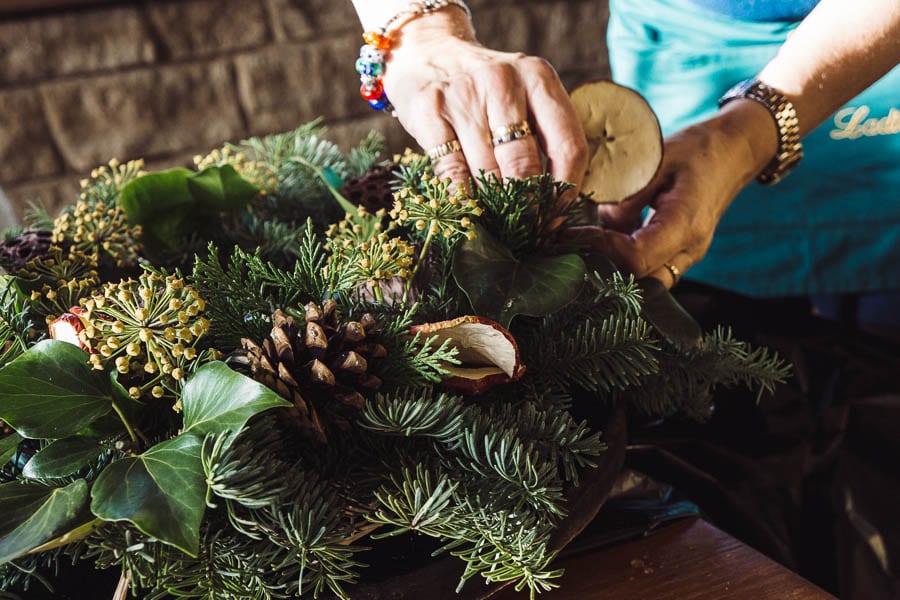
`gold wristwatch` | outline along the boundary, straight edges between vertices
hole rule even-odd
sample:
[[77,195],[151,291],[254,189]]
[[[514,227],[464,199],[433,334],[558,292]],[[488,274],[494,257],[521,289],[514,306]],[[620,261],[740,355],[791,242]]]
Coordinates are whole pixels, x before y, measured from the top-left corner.
[[723,95],[718,102],[720,108],[732,100],[740,98],[745,98],[755,101],[765,107],[773,117],[778,133],[778,149],[774,157],[756,178],[761,184],[771,185],[777,183],[796,167],[803,155],[799,132],[799,126],[796,112],[792,103],[779,91],[755,79],[748,79],[736,85]]

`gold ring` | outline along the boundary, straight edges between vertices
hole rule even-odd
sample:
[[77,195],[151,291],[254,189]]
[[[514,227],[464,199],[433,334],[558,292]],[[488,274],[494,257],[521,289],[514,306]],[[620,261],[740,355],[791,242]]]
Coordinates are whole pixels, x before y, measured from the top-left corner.
[[440,159],[451,154],[462,151],[462,147],[458,139],[454,139],[437,146],[427,151],[427,154],[433,163]]
[[491,132],[493,146],[497,146],[520,139],[533,135],[528,121],[521,121],[506,126],[494,129]]
[[670,273],[673,278],[674,283],[678,283],[683,273],[674,265],[667,263],[662,264]]

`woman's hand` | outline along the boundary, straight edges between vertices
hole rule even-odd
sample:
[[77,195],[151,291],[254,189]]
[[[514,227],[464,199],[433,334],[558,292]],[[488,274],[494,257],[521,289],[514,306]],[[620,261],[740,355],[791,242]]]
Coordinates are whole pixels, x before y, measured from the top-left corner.
[[[604,228],[575,231],[580,236],[590,235],[591,246],[607,255],[622,269],[638,277],[653,276],[669,287],[704,256],[710,245],[715,228],[730,203],[743,187],[750,183],[774,155],[777,147],[777,134],[771,117],[765,108],[750,100],[737,100],[730,103],[715,117],[669,136],[665,141],[663,161],[658,174],[646,189],[617,205],[599,205],[598,210]],[[642,225],[642,210],[648,206],[652,209]]]
[[[463,151],[451,153],[435,162],[436,175],[462,183],[482,171],[502,177],[527,177],[544,172],[539,149],[543,149],[549,160],[548,168],[555,178],[580,186],[587,164],[587,143],[567,94],[553,68],[544,59],[490,50],[479,45],[465,13],[455,6],[416,18],[404,25],[388,58],[384,80],[385,90],[405,128],[426,151],[457,139]],[[491,131],[525,121],[529,122],[535,135],[493,146]]]

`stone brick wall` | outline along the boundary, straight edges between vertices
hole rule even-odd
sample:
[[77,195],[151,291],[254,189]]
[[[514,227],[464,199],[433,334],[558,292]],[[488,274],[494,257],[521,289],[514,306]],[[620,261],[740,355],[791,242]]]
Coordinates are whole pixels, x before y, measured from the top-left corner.
[[[42,202],[52,211],[74,200],[79,179],[93,167],[115,157],[122,160],[143,156],[151,168],[188,164],[192,156],[230,140],[289,129],[323,115],[334,140],[348,147],[374,127],[384,132],[393,150],[411,143],[396,122],[369,109],[358,97],[358,81],[353,70],[361,33],[349,0],[175,0],[132,2],[0,18],[0,185],[20,216],[29,201]],[[540,55],[551,60],[567,84],[608,75],[604,36],[607,13],[606,0],[478,0],[471,2],[480,39],[488,46]]]

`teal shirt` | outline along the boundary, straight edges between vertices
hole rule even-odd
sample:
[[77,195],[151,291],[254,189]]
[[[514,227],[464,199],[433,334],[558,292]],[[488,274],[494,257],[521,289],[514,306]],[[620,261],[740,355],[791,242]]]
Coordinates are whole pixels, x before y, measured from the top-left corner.
[[[748,294],[772,296],[900,290],[900,66],[850,102],[804,139],[805,157],[794,172],[775,187],[752,184],[735,199],[720,222],[707,256],[687,273],[686,277]],[[752,22],[715,14],[696,7],[691,0],[612,0],[608,40],[614,80],[642,92],[659,116],[665,134],[712,116],[717,110],[717,99],[736,82],[755,76],[774,55],[797,22]]]

